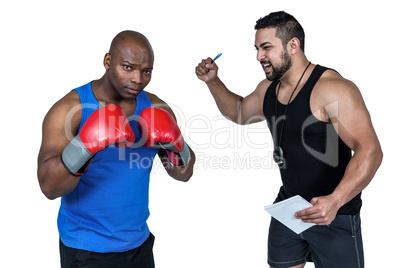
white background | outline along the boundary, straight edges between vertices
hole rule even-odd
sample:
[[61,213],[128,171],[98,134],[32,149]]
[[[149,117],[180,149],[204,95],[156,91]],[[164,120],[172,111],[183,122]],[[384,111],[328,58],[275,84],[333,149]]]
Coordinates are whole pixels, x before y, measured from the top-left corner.
[[266,242],[270,217],[263,208],[275,199],[280,183],[279,171],[271,163],[272,142],[265,122],[242,128],[222,119],[206,86],[194,75],[194,69],[201,59],[222,52],[223,56],[218,61],[220,77],[231,90],[243,96],[248,95],[265,76],[257,61],[254,47],[255,21],[273,11],[284,10],[295,16],[303,26],[306,34],[306,56],[314,63],[334,68],[359,87],[369,109],[385,155],[383,163],[375,178],[363,194],[362,222],[366,267],[391,267],[398,264],[400,252],[396,247],[402,238],[399,230],[400,220],[400,149],[399,114],[401,92],[400,69],[401,56],[400,9],[396,1],[270,1],[266,0],[230,1],[207,0],[201,1],[148,1],[8,1],[0,7],[1,47],[1,132],[2,148],[0,200],[1,216],[0,227],[1,263],[14,263],[6,267],[59,267],[58,238],[56,220],[60,199],[49,202],[40,191],[36,175],[36,160],[41,140],[41,126],[43,118],[51,106],[71,89],[101,77],[104,71],[102,61],[113,37],[122,30],[130,29],[139,31],[146,35],[153,46],[156,58],[152,80],[146,90],[156,94],[175,108],[184,136],[198,157],[194,175],[188,184],[170,179],[164,170],[157,165],[151,176],[149,227],[156,237],[154,250],[156,265],[163,268],[200,267],[266,267]]

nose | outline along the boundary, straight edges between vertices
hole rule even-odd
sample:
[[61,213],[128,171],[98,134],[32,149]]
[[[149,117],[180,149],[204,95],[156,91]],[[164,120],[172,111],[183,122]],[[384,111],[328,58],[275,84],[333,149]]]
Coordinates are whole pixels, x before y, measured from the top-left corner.
[[143,81],[142,72],[138,70],[134,70],[133,72],[131,81],[136,84],[142,84]]
[[258,51],[257,49],[257,59],[260,63],[262,60],[266,60],[266,56],[263,51],[259,49]]

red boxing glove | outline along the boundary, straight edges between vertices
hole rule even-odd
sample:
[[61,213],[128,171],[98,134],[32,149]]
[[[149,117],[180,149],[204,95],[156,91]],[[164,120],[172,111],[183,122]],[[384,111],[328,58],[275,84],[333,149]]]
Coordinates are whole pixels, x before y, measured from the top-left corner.
[[61,157],[63,164],[70,173],[74,175],[82,175],[88,166],[92,157],[98,152],[104,149],[108,146],[114,144],[119,147],[128,147],[134,142],[135,136],[133,131],[124,112],[120,106],[114,104],[110,104],[94,111],[88,118],[82,127],[79,133],[68,145],[64,150]]
[[152,107],[148,107],[143,110],[139,116],[138,123],[139,131],[146,147],[162,148],[166,150],[170,163],[174,166],[186,166],[190,160],[190,151],[182,136],[179,128],[170,113],[163,109]]

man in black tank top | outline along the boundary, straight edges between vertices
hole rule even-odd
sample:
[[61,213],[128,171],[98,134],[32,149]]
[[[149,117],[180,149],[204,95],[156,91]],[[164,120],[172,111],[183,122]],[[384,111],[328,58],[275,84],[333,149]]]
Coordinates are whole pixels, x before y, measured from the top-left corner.
[[305,222],[317,224],[298,235],[274,219],[271,220],[268,242],[268,263],[273,267],[304,267],[306,261],[313,261],[316,267],[363,267],[364,263],[360,224],[361,192],[373,178],[382,161],[382,151],[368,112],[358,88],[335,71],[309,62],[304,53],[304,32],[302,27],[293,16],[282,11],[272,13],[258,20],[256,26],[255,46],[258,58],[267,78],[260,82],[252,93],[244,98],[228,90],[217,75],[218,67],[210,58],[204,59],[196,68],[196,76],[207,84],[222,114],[234,122],[240,124],[247,124],[267,120],[274,142],[273,152],[275,161],[279,166],[283,184],[275,201],[280,201],[299,194],[314,206],[296,213],[295,217]]

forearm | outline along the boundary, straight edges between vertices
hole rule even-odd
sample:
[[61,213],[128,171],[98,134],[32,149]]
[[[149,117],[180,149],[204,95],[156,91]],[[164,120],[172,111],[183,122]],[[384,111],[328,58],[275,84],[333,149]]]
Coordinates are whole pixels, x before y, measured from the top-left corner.
[[379,167],[382,161],[383,155],[379,144],[368,149],[363,149],[357,150],[351,159],[347,167],[343,178],[337,187],[331,195],[338,203],[339,208],[348,202],[352,199],[364,189],[371,181]]
[[55,156],[45,161],[38,165],[38,178],[41,189],[44,194],[47,198],[52,200],[67,194],[74,190],[79,183],[80,177],[74,176],[69,173],[62,164],[60,156]]
[[241,105],[244,97],[242,97],[228,90],[228,89],[221,80],[217,76],[217,78],[206,83],[221,113],[226,117],[232,121],[236,123],[241,124]]
[[382,160],[382,153],[379,147],[377,149],[356,151],[356,152],[349,163],[343,178],[333,193],[327,196],[315,197],[310,201],[314,206],[295,213],[295,217],[301,219],[305,222],[315,223],[321,225],[327,225],[331,223],[336,216],[337,212],[341,207],[352,199],[368,185],[372,179]]
[[161,150],[159,153],[160,161],[161,159],[162,164],[169,175],[170,176],[175,179],[181,181],[186,182],[191,178],[193,174],[193,170],[196,158],[194,152],[189,147],[190,153],[190,159],[189,163],[185,166],[181,167],[176,167],[171,164],[169,159],[165,150]]

